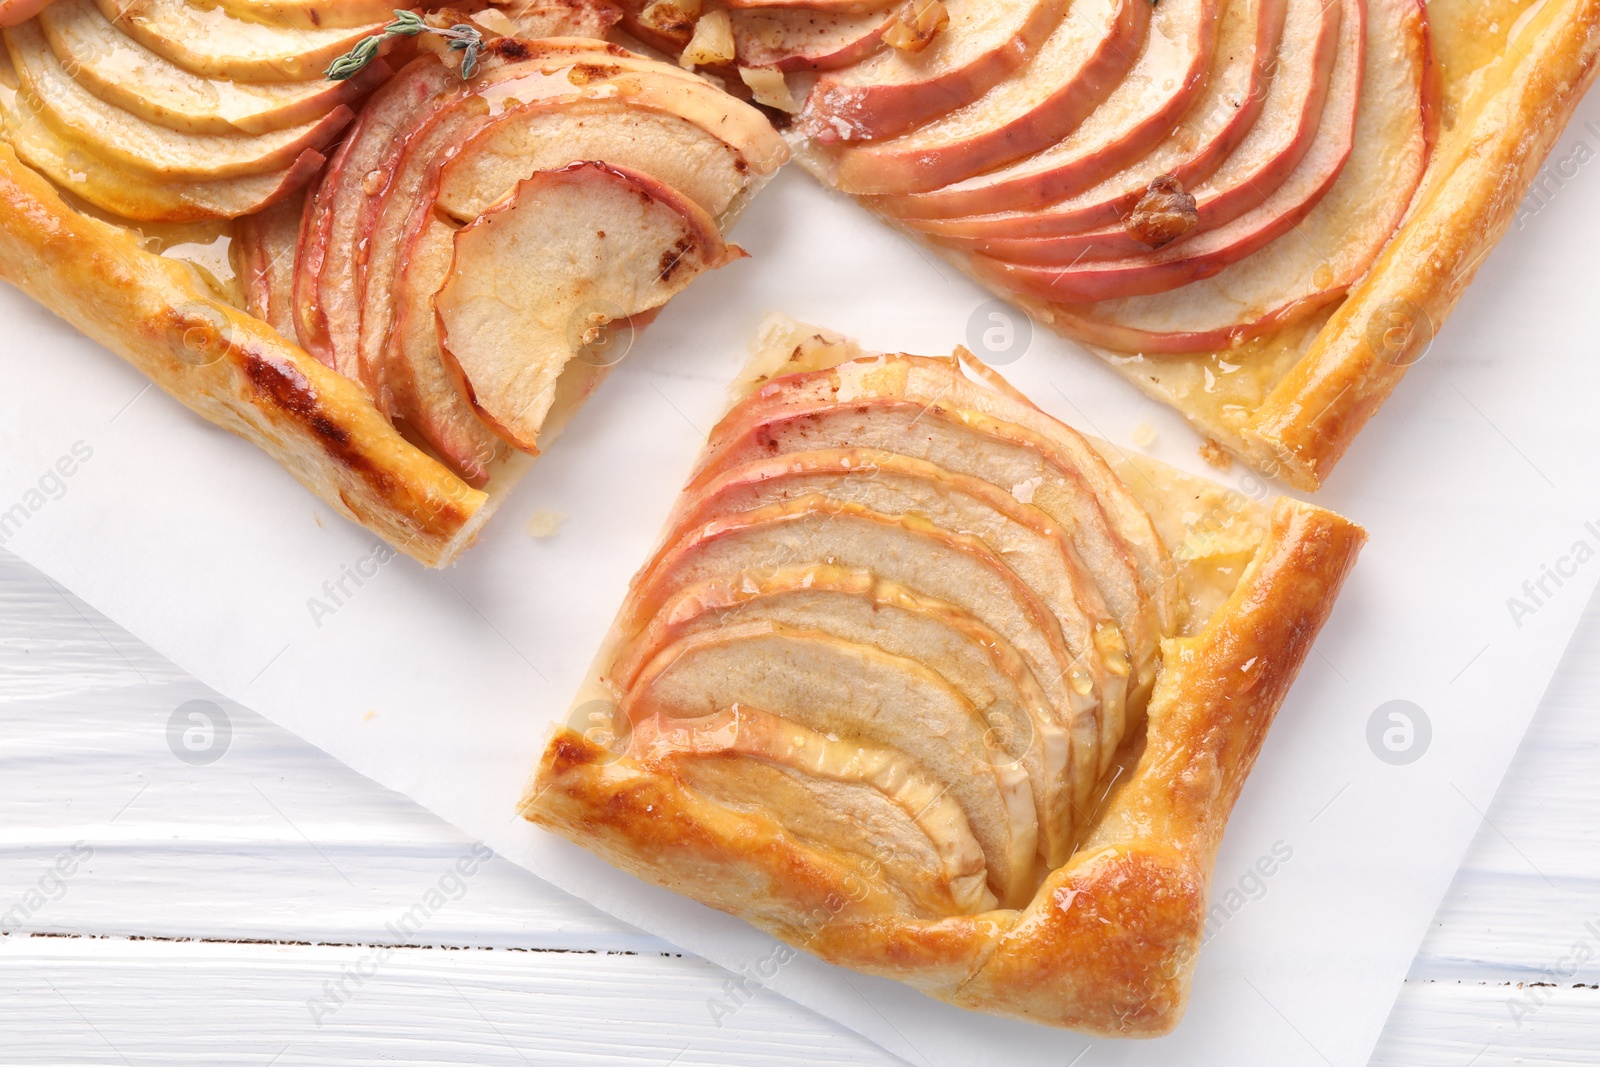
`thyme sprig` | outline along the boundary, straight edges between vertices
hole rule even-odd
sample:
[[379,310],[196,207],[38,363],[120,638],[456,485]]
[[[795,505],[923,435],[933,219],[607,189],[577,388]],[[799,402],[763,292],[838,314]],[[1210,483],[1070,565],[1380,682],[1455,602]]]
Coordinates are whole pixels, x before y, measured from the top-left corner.
[[362,39],[347,53],[334,60],[324,73],[331,80],[346,80],[365,68],[377,55],[383,43],[391,38],[414,37],[423,33],[437,34],[445,38],[451,51],[463,52],[460,74],[463,79],[472,78],[486,42],[478,28],[462,23],[446,28],[431,26],[415,11],[395,9],[395,18],[378,32]]

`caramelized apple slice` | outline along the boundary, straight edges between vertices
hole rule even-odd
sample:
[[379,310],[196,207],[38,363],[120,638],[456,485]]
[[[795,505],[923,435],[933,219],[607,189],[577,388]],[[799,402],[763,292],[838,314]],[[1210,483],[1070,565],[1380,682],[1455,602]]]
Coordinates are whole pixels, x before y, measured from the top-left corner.
[[970,104],[1025,63],[1062,21],[1067,5],[1065,0],[1013,0],[1004,4],[988,0],[950,0],[949,22],[921,52],[909,53],[889,48],[853,67],[822,76],[808,98],[800,127],[823,144],[892,137],[938,115]]
[[[1353,150],[1340,176],[1320,202],[1292,229],[1247,258],[1206,279],[1166,293],[1043,310],[1059,328],[1086,341],[1125,351],[1166,352],[1212,351],[1249,338],[1335,301],[1368,269],[1407,212],[1428,159],[1429,49],[1425,17],[1413,0],[1367,0],[1366,13],[1369,30]],[[1197,246],[1224,233],[1231,226],[1199,238]],[[1271,201],[1258,210],[1270,219]],[[1231,225],[1246,224],[1256,212]]]
[[[1034,205],[1018,201],[1025,186],[1041,204],[1089,187],[1171,143],[1190,142],[1191,151],[1208,138],[1208,133],[1179,123],[1188,111],[1192,120],[1207,120],[1220,132],[1222,113],[1213,114],[1199,106],[1212,82],[1217,93],[1231,91],[1242,107],[1226,107],[1230,116],[1259,105],[1249,99],[1248,73],[1256,69],[1257,37],[1269,10],[1276,12],[1272,38],[1259,43],[1260,56],[1271,54],[1282,26],[1282,0],[1165,0],[1153,10],[1147,39],[1128,75],[1092,114],[1060,141],[1012,164],[929,192],[870,198],[873,208],[896,217],[923,219],[964,215],[1012,202],[1021,207]],[[1254,117],[1253,110],[1240,121],[1246,129]]]
[[[1216,229],[1212,218],[1203,214],[1179,237],[1148,248],[1144,233],[1096,233],[1005,243],[992,255],[973,256],[973,267],[981,274],[1016,290],[1060,302],[1090,302],[1166,292],[1215,275],[1254,254],[1301,222],[1321,201],[1342,174],[1355,144],[1358,105],[1368,102],[1374,87],[1363,85],[1363,66],[1367,48],[1363,0],[1342,0],[1345,7],[1328,97],[1299,166],[1251,211]],[[1378,94],[1384,104],[1398,103],[1420,117],[1420,86],[1409,102],[1403,94]],[[1094,258],[1109,251],[1124,251],[1122,258]],[[1410,153],[1395,154],[1390,164],[1402,164]],[[1256,194],[1240,193],[1236,199],[1257,199]],[[1239,153],[1246,151],[1253,138],[1247,138]],[[1319,242],[1316,253],[1326,254]],[[1402,183],[1408,170],[1399,171]]]
[[818,71],[839,69],[864,60],[879,48],[884,33],[897,16],[894,12],[846,13],[829,13],[786,8],[757,8],[730,11],[736,50],[736,63],[742,67],[772,67],[782,71]]
[[[1291,181],[1314,194],[1319,173],[1326,179],[1336,174],[1348,152],[1361,86],[1364,14],[1349,4],[1303,0],[1291,4],[1287,29],[1289,38],[1257,124],[1213,174],[1190,190],[1197,219],[1180,235],[1184,242],[1231,222],[1273,197],[1282,203],[1280,192]],[[1079,263],[1089,260],[1148,255],[1153,247],[1123,221],[1075,231],[1068,229],[1076,204],[1041,211],[1033,232],[1017,238],[999,238],[984,245],[983,253],[1018,263]],[[1157,258],[1168,258],[1176,253],[1175,245]]]
[[237,19],[221,8],[200,6],[181,0],[95,0],[104,17],[141,44],[184,69],[209,77],[255,82],[320,80],[329,63],[349,50],[360,39],[380,29],[383,19],[366,26],[305,29]]
[[19,93],[15,106],[5,114],[6,137],[23,160],[52,179],[62,188],[107,211],[131,220],[177,222],[240,217],[260,210],[303,188],[323,168],[325,157],[309,149],[285,169],[273,173],[212,181],[167,181],[142,177],[67,140],[39,117],[40,105]]
[[512,195],[456,234],[452,273],[435,298],[441,341],[459,388],[486,420],[513,446],[536,453],[539,430],[551,405],[560,372],[599,325],[659,307],[703,272],[743,255],[735,246],[725,246],[713,220],[701,208],[652,177],[599,163],[579,163],[562,170],[538,173],[520,183]]
[[[1152,5],[1146,0],[1074,0],[1070,12],[1027,63],[969,105],[949,112],[901,136],[859,145],[846,145],[834,161],[834,183],[843,191],[855,194],[904,194],[933,190],[1043,149],[1064,137],[1095,111],[1120,83],[1139,54],[1149,26]],[[1205,0],[1207,26],[1215,16],[1213,1]]]
[[215,180],[282,170],[307,150],[321,150],[353,116],[349,107],[339,106],[313,123],[257,135],[185,133],[158,126],[101,100],[73,80],[49,47],[37,22],[4,30],[5,41],[22,85],[43,107],[46,119],[105,158],[122,163],[140,173],[161,179]]
[[352,104],[392,73],[382,60],[373,61],[354,77],[342,82],[328,81],[248,83],[196,75],[151,52],[109,23],[91,0],[57,0],[39,15],[39,23],[55,55],[78,83],[104,101],[160,126],[195,134],[264,133],[315,121],[342,104]]
[[690,636],[658,652],[625,697],[620,710],[634,723],[654,717],[692,719],[749,706],[821,734],[844,738],[858,737],[906,756],[958,803],[984,852],[989,883],[1002,903],[1011,906],[1032,892],[1039,833],[1025,771],[1013,764],[987,759],[985,719],[940,676],[917,661],[813,631],[788,629],[771,623],[750,622]]
[[267,322],[287,338],[294,339],[293,302],[293,278],[304,195],[295,195],[256,213],[239,219],[235,226],[232,248],[237,258],[236,269],[244,290],[247,310],[253,315]]
[[490,464],[506,449],[502,441],[481,421],[454,382],[441,349],[432,299],[449,277],[457,228],[429,212],[419,215],[420,228],[406,238],[393,288],[386,293],[392,299],[392,327],[376,364],[364,364],[363,377],[382,411],[413,429],[471,484],[478,488],[487,482]]
[[693,789],[719,802],[764,811],[801,842],[827,841],[830,858],[853,852],[860,867],[857,885],[864,894],[880,885],[929,918],[989,911],[998,903],[987,885],[985,856],[961,807],[945,788],[904,753],[862,738],[828,736],[757,709],[741,706],[713,715],[689,718],[653,716],[634,726],[629,752],[639,759],[666,764]]
[[787,154],[780,138],[757,112],[710,87],[681,82],[645,72],[617,78],[618,93],[529,104],[505,112],[454,148],[441,174],[437,206],[463,222],[477,217],[535,171],[553,169],[579,160],[600,160],[648,173],[676,189],[718,218],[741,201],[755,177],[769,175]]
[[754,510],[771,503],[813,496],[857,504],[883,514],[913,515],[954,533],[980,538],[1032,589],[1059,625],[1085,698],[1068,724],[1075,756],[1074,777],[1082,794],[1107,769],[1125,730],[1125,703],[1129,673],[1127,657],[1102,656],[1101,643],[1120,650],[1125,645],[1108,615],[1099,590],[1070,545],[1067,534],[1045,514],[983,480],[951,473],[925,461],[875,449],[844,448],[787,454],[736,468],[708,484],[683,522],[688,527],[724,514]]
[[[459,77],[435,56],[429,55],[416,58],[370,99],[331,162],[305,213],[295,280],[295,318],[299,343],[319,360],[354,380],[359,378],[355,335],[359,321],[358,258],[366,252],[359,243],[372,214],[376,212],[397,144],[423,106],[458,83]],[[345,324],[339,343],[336,348],[331,327],[334,322]]]
[[991,760],[1020,763],[1027,772],[1039,816],[1042,853],[1050,865],[1071,846],[1073,825],[1071,775],[1072,749],[1069,734],[1056,723],[1053,709],[1023,659],[1003,637],[963,610],[866,571],[823,564],[799,564],[775,571],[747,572],[730,582],[704,582],[684,588],[668,601],[646,630],[610,668],[609,680],[623,690],[629,689],[652,652],[692,634],[714,631],[739,622],[761,621],[820,633],[926,663],[977,708],[989,726],[984,738]]

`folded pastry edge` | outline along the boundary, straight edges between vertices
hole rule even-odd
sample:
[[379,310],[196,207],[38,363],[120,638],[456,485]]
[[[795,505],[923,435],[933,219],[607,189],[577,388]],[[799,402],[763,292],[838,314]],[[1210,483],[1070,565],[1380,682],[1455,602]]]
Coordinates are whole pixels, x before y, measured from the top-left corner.
[[669,775],[617,755],[569,727],[558,727],[519,806],[524,817],[586,848],[628,873],[736,916],[831,963],[890,978],[962,1007],[1105,1036],[1152,1037],[1172,1031],[1182,1016],[1204,928],[1211,871],[1224,826],[1265,735],[1367,536],[1359,526],[1325,509],[1284,497],[1275,504],[1266,537],[1231,597],[1196,636],[1166,641],[1141,754],[1108,798],[1086,841],[1069,862],[1049,875],[1026,908],[933,920],[909,918],[868,886],[859,869],[790,838],[771,818],[715,806]]

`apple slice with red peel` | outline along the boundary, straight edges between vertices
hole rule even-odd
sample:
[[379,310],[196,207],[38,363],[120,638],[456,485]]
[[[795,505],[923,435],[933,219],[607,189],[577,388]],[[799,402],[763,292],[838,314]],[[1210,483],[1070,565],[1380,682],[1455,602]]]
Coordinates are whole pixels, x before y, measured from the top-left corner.
[[[1056,189],[1087,186],[1144,157],[1173,134],[1173,128],[1203,92],[1220,36],[1258,10],[1253,0],[1165,0],[1154,7],[1145,40],[1129,72],[1091,114],[1055,143],[1015,163],[932,190],[910,194],[871,196],[867,203],[876,210],[895,217],[936,218],[961,214],[1025,175],[1049,172]],[[1237,31],[1226,42],[1229,48],[1238,48]],[[1065,24],[1075,21],[1070,13]]]
[[435,298],[440,340],[458,387],[484,419],[513,446],[536,453],[539,430],[550,407],[561,370],[599,325],[661,306],[700,274],[744,255],[736,246],[725,245],[713,220],[697,205],[649,176],[600,163],[582,163],[557,171],[540,172],[520,183],[510,197],[457,233],[452,271]]
[[[363,249],[359,242],[369,215],[376,210],[388,171],[384,168],[397,148],[395,142],[433,99],[458,85],[459,76],[433,55],[417,57],[371,97],[331,162],[305,211],[295,283],[295,318],[299,344],[319,360],[355,380],[360,376],[356,358],[360,295],[356,281]],[[342,325],[337,349],[332,334],[334,321]]]
[[437,206],[465,223],[505,196],[516,183],[537,170],[554,169],[579,160],[603,160],[651,174],[688,196],[717,219],[742,199],[756,178],[771,174],[788,150],[759,113],[735,102],[712,87],[666,79],[647,71],[617,78],[618,93],[575,99],[560,98],[508,109],[452,148],[441,174]]
[[266,174],[212,181],[169,181],[142,177],[67,140],[40,117],[41,106],[21,94],[6,116],[6,138],[28,165],[40,171],[62,188],[100,208],[130,220],[176,222],[237,218],[262,209],[302,189],[323,168],[325,157],[310,149],[283,170]]
[[1026,64],[972,103],[942,115],[896,138],[844,145],[833,159],[833,184],[850,194],[906,194],[933,190],[1028,155],[1059,141],[1092,114],[1123,80],[1140,51],[1151,21],[1150,0],[1074,0],[1066,16]]
[[315,121],[342,104],[353,104],[390,76],[389,66],[378,59],[347,81],[272,82],[255,84],[198,76],[151,52],[109,23],[91,0],[57,0],[39,15],[39,23],[53,52],[78,83],[105,102],[161,126],[193,134],[264,133]]
[[951,0],[948,6],[949,22],[924,50],[912,54],[889,48],[850,68],[826,74],[816,82],[798,122],[801,130],[821,144],[893,137],[939,115],[967,105],[998,84],[1029,59],[1063,20],[1067,0],[1013,0],[1004,4],[988,0]]
[[[1189,110],[1150,152],[1108,176],[1101,176],[1094,156],[1076,156],[1074,138],[1011,166],[933,192],[880,201],[874,205],[902,220],[905,225],[951,247],[982,252],[985,239],[1042,235],[1048,226],[1058,232],[1074,232],[1119,222],[1157,177],[1169,176],[1188,188],[1207,178],[1252,130],[1268,95],[1285,26],[1287,0],[1229,0],[1218,25],[1218,40],[1202,91]],[[1085,124],[1087,129],[1096,125],[1098,115]]]
[[[1119,259],[1092,260],[1093,246],[1073,237],[1034,238],[1026,242],[1027,263],[981,253],[971,259],[978,274],[1020,292],[1056,302],[1083,303],[1165,292],[1217,274],[1275,241],[1309,214],[1337,181],[1354,147],[1359,106],[1364,103],[1363,66],[1368,47],[1363,0],[1342,0],[1344,9],[1331,77],[1328,105],[1312,131],[1311,142],[1294,171],[1254,209],[1215,229],[1205,228],[1205,217],[1192,227],[1202,231],[1193,238],[1186,234],[1153,253],[1146,249]],[[1243,154],[1253,139],[1252,134],[1238,150]],[[1011,256],[1013,245],[1002,254]]]
[[624,17],[620,5],[609,0],[511,0],[496,6],[510,18],[518,38],[529,39],[576,37],[598,40],[606,38],[609,30]]
[[342,104],[312,123],[262,134],[193,134],[167,129],[107,103],[75,82],[48,45],[37,21],[4,30],[5,42],[22,85],[43,108],[46,119],[71,134],[73,138],[106,159],[122,163],[138,173],[165,180],[215,180],[282,170],[307,150],[321,150],[350,121],[353,112]]
[[864,60],[880,48],[883,35],[896,16],[895,12],[831,13],[789,8],[755,8],[730,11],[738,66],[751,68],[770,67],[786,72],[838,70]]
[[270,25],[239,19],[222,9],[191,4],[184,0],[95,0],[100,10],[113,24],[147,48],[186,70],[208,77],[257,82],[318,80],[331,62],[351,49],[360,39],[379,30],[386,19],[364,26],[311,29]]
[[1170,292],[1083,305],[1053,305],[1040,309],[1058,328],[1089,343],[1119,350],[1153,353],[1221,350],[1281,325],[1339,298],[1370,266],[1404,217],[1426,166],[1429,148],[1427,114],[1431,101],[1427,70],[1429,50],[1426,20],[1416,0],[1367,0],[1368,39],[1353,151],[1334,186],[1294,230],[1213,277]]
[[[787,157],[787,147],[757,110],[724,94],[696,76],[643,57],[612,54],[599,42],[545,42],[513,48],[508,62],[495,53],[472,85],[435,96],[396,138],[398,147],[382,167],[386,182],[374,209],[363,215],[357,243],[368,251],[365,264],[353,287],[354,304],[328,300],[329,333],[336,358],[353,344],[357,370],[374,397],[385,391],[384,351],[393,323],[392,290],[403,248],[421,230],[421,220],[435,209],[446,162],[462,162],[449,194],[471,202],[450,204],[466,222],[506,196],[536,169],[553,169],[581,159],[606,159],[650,174],[660,164],[666,181],[683,172],[683,160],[660,162],[682,150],[661,140],[684,127],[637,125],[631,131],[646,136],[631,142],[622,127],[590,126],[589,155],[576,155],[575,126],[556,124],[554,143],[535,144],[527,136],[529,123],[586,100],[605,100],[641,115],[653,105],[687,119],[738,148],[738,158],[711,156],[724,168],[692,176],[691,187],[709,199],[721,199],[715,184],[735,182],[740,192],[749,187],[752,174],[767,174]],[[510,154],[488,159],[488,171],[472,170],[482,154],[476,148]]]
[[505,450],[504,444],[476,415],[448,372],[439,339],[432,299],[449,277],[457,228],[428,213],[421,219],[420,230],[409,237],[393,287],[393,324],[381,360],[381,372],[365,379],[382,411],[411,428],[471,484],[481,488],[488,480],[490,466]]
[[294,339],[293,306],[293,278],[304,195],[289,197],[259,212],[240,218],[235,225],[232,248],[237,254],[236,270],[245,294],[247,311],[268,323],[286,338]]
[[[1324,167],[1334,162],[1326,156],[1328,138],[1337,133],[1350,137],[1361,92],[1359,27],[1363,14],[1346,4],[1306,1],[1290,9],[1291,28],[1302,49],[1286,49],[1258,123],[1214,173],[1193,189],[1195,220],[1158,258],[1176,257],[1180,240],[1184,246],[1258,208],[1290,180],[1304,184],[1313,177],[1305,164],[1320,150]],[[981,251],[997,259],[1026,264],[1084,264],[1090,261],[1148,256],[1153,247],[1126,220],[1074,232],[1056,232],[987,241]],[[1043,210],[1045,228],[1059,230],[1056,208]],[[1312,20],[1318,27],[1316,34],[1300,35]]]

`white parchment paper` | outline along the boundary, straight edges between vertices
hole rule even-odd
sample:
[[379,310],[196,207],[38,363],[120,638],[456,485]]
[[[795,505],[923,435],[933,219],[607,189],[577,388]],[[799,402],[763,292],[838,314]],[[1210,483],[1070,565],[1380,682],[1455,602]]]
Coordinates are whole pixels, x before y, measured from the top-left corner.
[[[858,335],[871,347],[947,353],[988,297],[966,280],[793,170],[766,189],[733,235],[755,256],[696,283],[662,315],[455,569],[430,573],[403,558],[374,563],[375,537],[335,516],[254,448],[196,419],[122,363],[10,289],[0,294],[0,514],[18,504],[2,542],[227,697],[259,710],[377,781],[403,792],[533,872],[617,915],[735,970],[769,972],[775,942],[733,919],[640,883],[514,817],[513,804],[553,722],[559,718],[715,417],[760,315],[772,309]],[[1600,135],[1600,100],[1589,100],[1551,161],[1557,173],[1483,269],[1463,307],[1353,448],[1318,501],[1363,522],[1373,538],[1268,739],[1231,822],[1216,870],[1214,917],[1187,1016],[1175,1036],[1153,1042],[1115,1043],[961,1012],[899,986],[799,958],[778,968],[769,985],[919,1064],[1266,1063],[1353,1066],[1365,1063],[1409,962],[1600,574],[1600,336],[1593,323],[1600,238]],[[1006,376],[1064,420],[1126,446],[1144,421],[1159,431],[1151,453],[1197,471],[1196,436],[1173,414],[1042,329]],[[1373,715],[1389,702],[1374,733],[1397,728],[1396,707],[1413,723],[1408,764],[1368,737]],[[553,537],[528,533],[553,515],[562,519]],[[1248,489],[1250,475],[1237,466],[1220,479]]]

